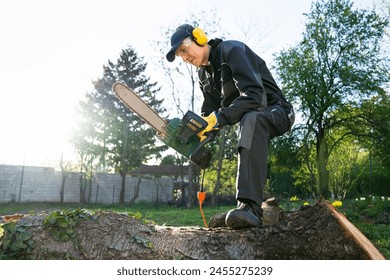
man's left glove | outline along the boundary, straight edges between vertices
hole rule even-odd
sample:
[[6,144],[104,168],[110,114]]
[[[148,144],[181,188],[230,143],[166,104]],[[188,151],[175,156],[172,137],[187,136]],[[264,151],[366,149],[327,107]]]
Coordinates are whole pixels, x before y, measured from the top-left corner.
[[197,134],[199,136],[200,140],[200,142],[204,141],[207,137],[205,134],[209,132],[215,131],[220,129],[218,119],[218,115],[216,112],[212,112],[209,116],[205,117],[202,117],[203,119],[207,121],[208,124],[206,128]]

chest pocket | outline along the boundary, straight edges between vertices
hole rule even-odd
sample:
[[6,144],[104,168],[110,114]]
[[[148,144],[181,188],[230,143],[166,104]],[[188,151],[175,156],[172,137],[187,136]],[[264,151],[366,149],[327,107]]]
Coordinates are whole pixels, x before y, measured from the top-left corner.
[[232,73],[230,67],[226,64],[222,64],[221,67],[221,78],[220,76],[221,86],[222,90],[221,90],[224,106],[229,106],[231,102],[235,99],[240,96],[239,91],[236,86],[234,82]]
[[217,84],[214,82],[212,77],[209,72],[205,71],[203,71],[199,76],[199,81],[203,92],[206,92],[211,95],[215,98],[220,100],[222,96],[221,91],[218,89],[220,85],[217,82]]
[[203,92],[211,93],[211,85],[210,80],[206,75],[202,75],[204,76],[200,77],[199,83],[200,83],[202,91]]

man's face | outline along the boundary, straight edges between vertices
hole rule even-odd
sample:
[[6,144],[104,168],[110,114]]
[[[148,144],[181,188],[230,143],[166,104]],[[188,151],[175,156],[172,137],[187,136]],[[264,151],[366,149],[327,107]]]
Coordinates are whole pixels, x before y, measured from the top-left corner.
[[199,46],[190,39],[186,38],[187,39],[184,39],[182,43],[177,49],[175,53],[175,55],[182,58],[185,63],[189,63],[195,66],[196,67],[200,67],[203,65],[204,59],[204,52],[203,48]]

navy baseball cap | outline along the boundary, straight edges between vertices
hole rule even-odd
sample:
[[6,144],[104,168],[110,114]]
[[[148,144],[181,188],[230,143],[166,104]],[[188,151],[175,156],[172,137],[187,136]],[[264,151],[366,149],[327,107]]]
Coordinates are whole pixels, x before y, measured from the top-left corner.
[[166,57],[169,62],[173,62],[175,59],[175,54],[176,50],[180,45],[185,38],[192,36],[192,32],[194,29],[194,27],[188,24],[184,24],[179,26],[171,37],[171,48],[169,52],[167,53]]

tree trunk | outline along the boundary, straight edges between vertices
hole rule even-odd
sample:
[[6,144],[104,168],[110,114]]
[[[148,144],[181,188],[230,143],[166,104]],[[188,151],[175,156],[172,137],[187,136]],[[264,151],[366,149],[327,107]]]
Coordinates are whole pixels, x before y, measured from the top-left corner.
[[138,175],[137,182],[135,186],[134,187],[134,191],[133,196],[129,202],[129,204],[131,204],[135,203],[135,202],[139,196],[139,192],[140,186],[142,179],[141,175]]
[[226,127],[223,127],[221,131],[222,135],[220,142],[218,156],[217,169],[217,173],[215,185],[212,194],[211,205],[214,206],[216,205],[217,197],[219,191],[221,175],[222,170],[223,152],[225,147],[226,135]]
[[188,177],[189,177],[187,187],[184,193],[185,201],[185,207],[188,208],[192,207],[193,203],[193,201],[194,200],[190,199],[196,197],[196,187],[197,183],[196,178],[196,172],[197,166],[191,162],[189,162]]
[[65,189],[66,175],[65,176],[64,171],[62,171],[61,181],[60,194],[60,203],[63,204],[64,202],[64,193]]
[[126,174],[123,172],[126,172],[122,170],[120,173],[121,177],[121,183],[119,199],[119,204],[124,204],[125,202],[125,197],[126,181]]
[[226,228],[218,228],[210,229],[195,227],[167,227],[157,226],[125,215],[112,212],[96,212],[92,217],[78,221],[76,228],[76,235],[66,242],[56,241],[50,233],[52,228],[43,225],[46,215],[26,216],[18,221],[18,225],[24,225],[27,230],[31,232],[34,245],[28,257],[33,257],[39,259],[88,259],[92,260],[109,259],[137,259],[141,260],[154,259],[211,259],[216,260],[243,259],[247,260],[254,259],[369,259],[370,257],[342,226],[330,209],[328,204],[322,202],[312,206],[306,206],[295,212],[283,213],[279,221],[271,225],[263,225],[262,227],[238,230],[233,230]]
[[329,197],[329,172],[327,168],[328,157],[328,150],[325,133],[325,130],[320,121],[319,123],[317,141],[316,147],[317,151],[317,188],[318,194],[324,197]]
[[[123,125],[123,129],[124,139],[122,147],[121,164],[121,173],[120,171],[121,177],[121,187],[120,192],[119,201],[120,205],[125,203],[125,196],[126,180],[126,176],[128,172],[128,163],[127,152],[128,146],[127,148],[128,142],[128,136],[129,130],[127,122],[125,121]],[[126,120],[126,117],[124,117],[124,120]]]
[[80,197],[79,199],[80,203],[85,203],[87,202],[85,192],[86,194],[86,189],[88,182],[89,179],[87,173],[80,175]]
[[66,172],[64,167],[63,164],[63,151],[61,154],[60,164],[61,172],[61,178],[60,195],[60,203],[62,204],[64,201],[64,197],[65,183],[67,174],[64,172]]

